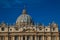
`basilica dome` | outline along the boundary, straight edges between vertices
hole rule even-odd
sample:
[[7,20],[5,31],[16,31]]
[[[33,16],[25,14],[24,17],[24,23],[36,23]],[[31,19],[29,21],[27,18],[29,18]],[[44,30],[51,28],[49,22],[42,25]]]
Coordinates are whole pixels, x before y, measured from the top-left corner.
[[26,9],[23,9],[22,14],[17,18],[16,23],[24,23],[31,24],[32,23],[32,19],[30,15],[27,14]]

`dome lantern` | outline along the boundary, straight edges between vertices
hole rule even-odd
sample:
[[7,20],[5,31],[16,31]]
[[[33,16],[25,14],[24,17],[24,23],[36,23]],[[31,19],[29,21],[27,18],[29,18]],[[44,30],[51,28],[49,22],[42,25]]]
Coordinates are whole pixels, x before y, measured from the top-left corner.
[[22,14],[27,14],[26,10],[26,6],[24,4],[24,10],[23,8]]
[[26,9],[23,9],[22,14],[27,14]]

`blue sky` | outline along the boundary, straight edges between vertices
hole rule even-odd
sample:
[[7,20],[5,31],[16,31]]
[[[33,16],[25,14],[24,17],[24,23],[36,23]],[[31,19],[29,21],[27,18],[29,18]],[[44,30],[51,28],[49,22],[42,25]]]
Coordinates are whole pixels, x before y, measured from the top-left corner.
[[34,22],[38,23],[42,23],[46,25],[47,25],[53,21],[55,21],[59,26],[60,28],[60,0],[0,0],[0,22],[5,21],[6,23],[11,24],[15,23],[17,18],[21,13],[24,7],[24,5],[26,5],[26,9],[29,15],[31,15],[31,16],[34,21]]

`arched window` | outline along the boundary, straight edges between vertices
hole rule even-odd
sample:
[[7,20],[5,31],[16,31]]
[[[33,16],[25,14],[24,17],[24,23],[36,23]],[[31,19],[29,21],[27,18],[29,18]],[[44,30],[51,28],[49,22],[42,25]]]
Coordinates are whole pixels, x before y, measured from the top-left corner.
[[17,27],[15,27],[15,30],[18,31],[20,29]]
[[42,28],[39,29],[42,30]]
[[9,30],[12,31],[12,29]]
[[46,31],[48,30],[47,28]]
[[55,31],[55,28],[53,28],[53,31]]
[[1,28],[2,31],[4,31],[4,28]]

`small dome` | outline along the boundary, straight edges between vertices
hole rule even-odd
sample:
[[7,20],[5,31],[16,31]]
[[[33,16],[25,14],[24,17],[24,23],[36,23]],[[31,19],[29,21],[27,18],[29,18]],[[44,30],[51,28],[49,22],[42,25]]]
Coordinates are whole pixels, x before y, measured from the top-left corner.
[[23,13],[17,18],[16,23],[24,23],[31,24],[32,23],[32,19],[31,16],[28,15],[25,9],[21,12]]
[[53,21],[51,25],[53,26],[51,27],[58,27],[58,25]]

